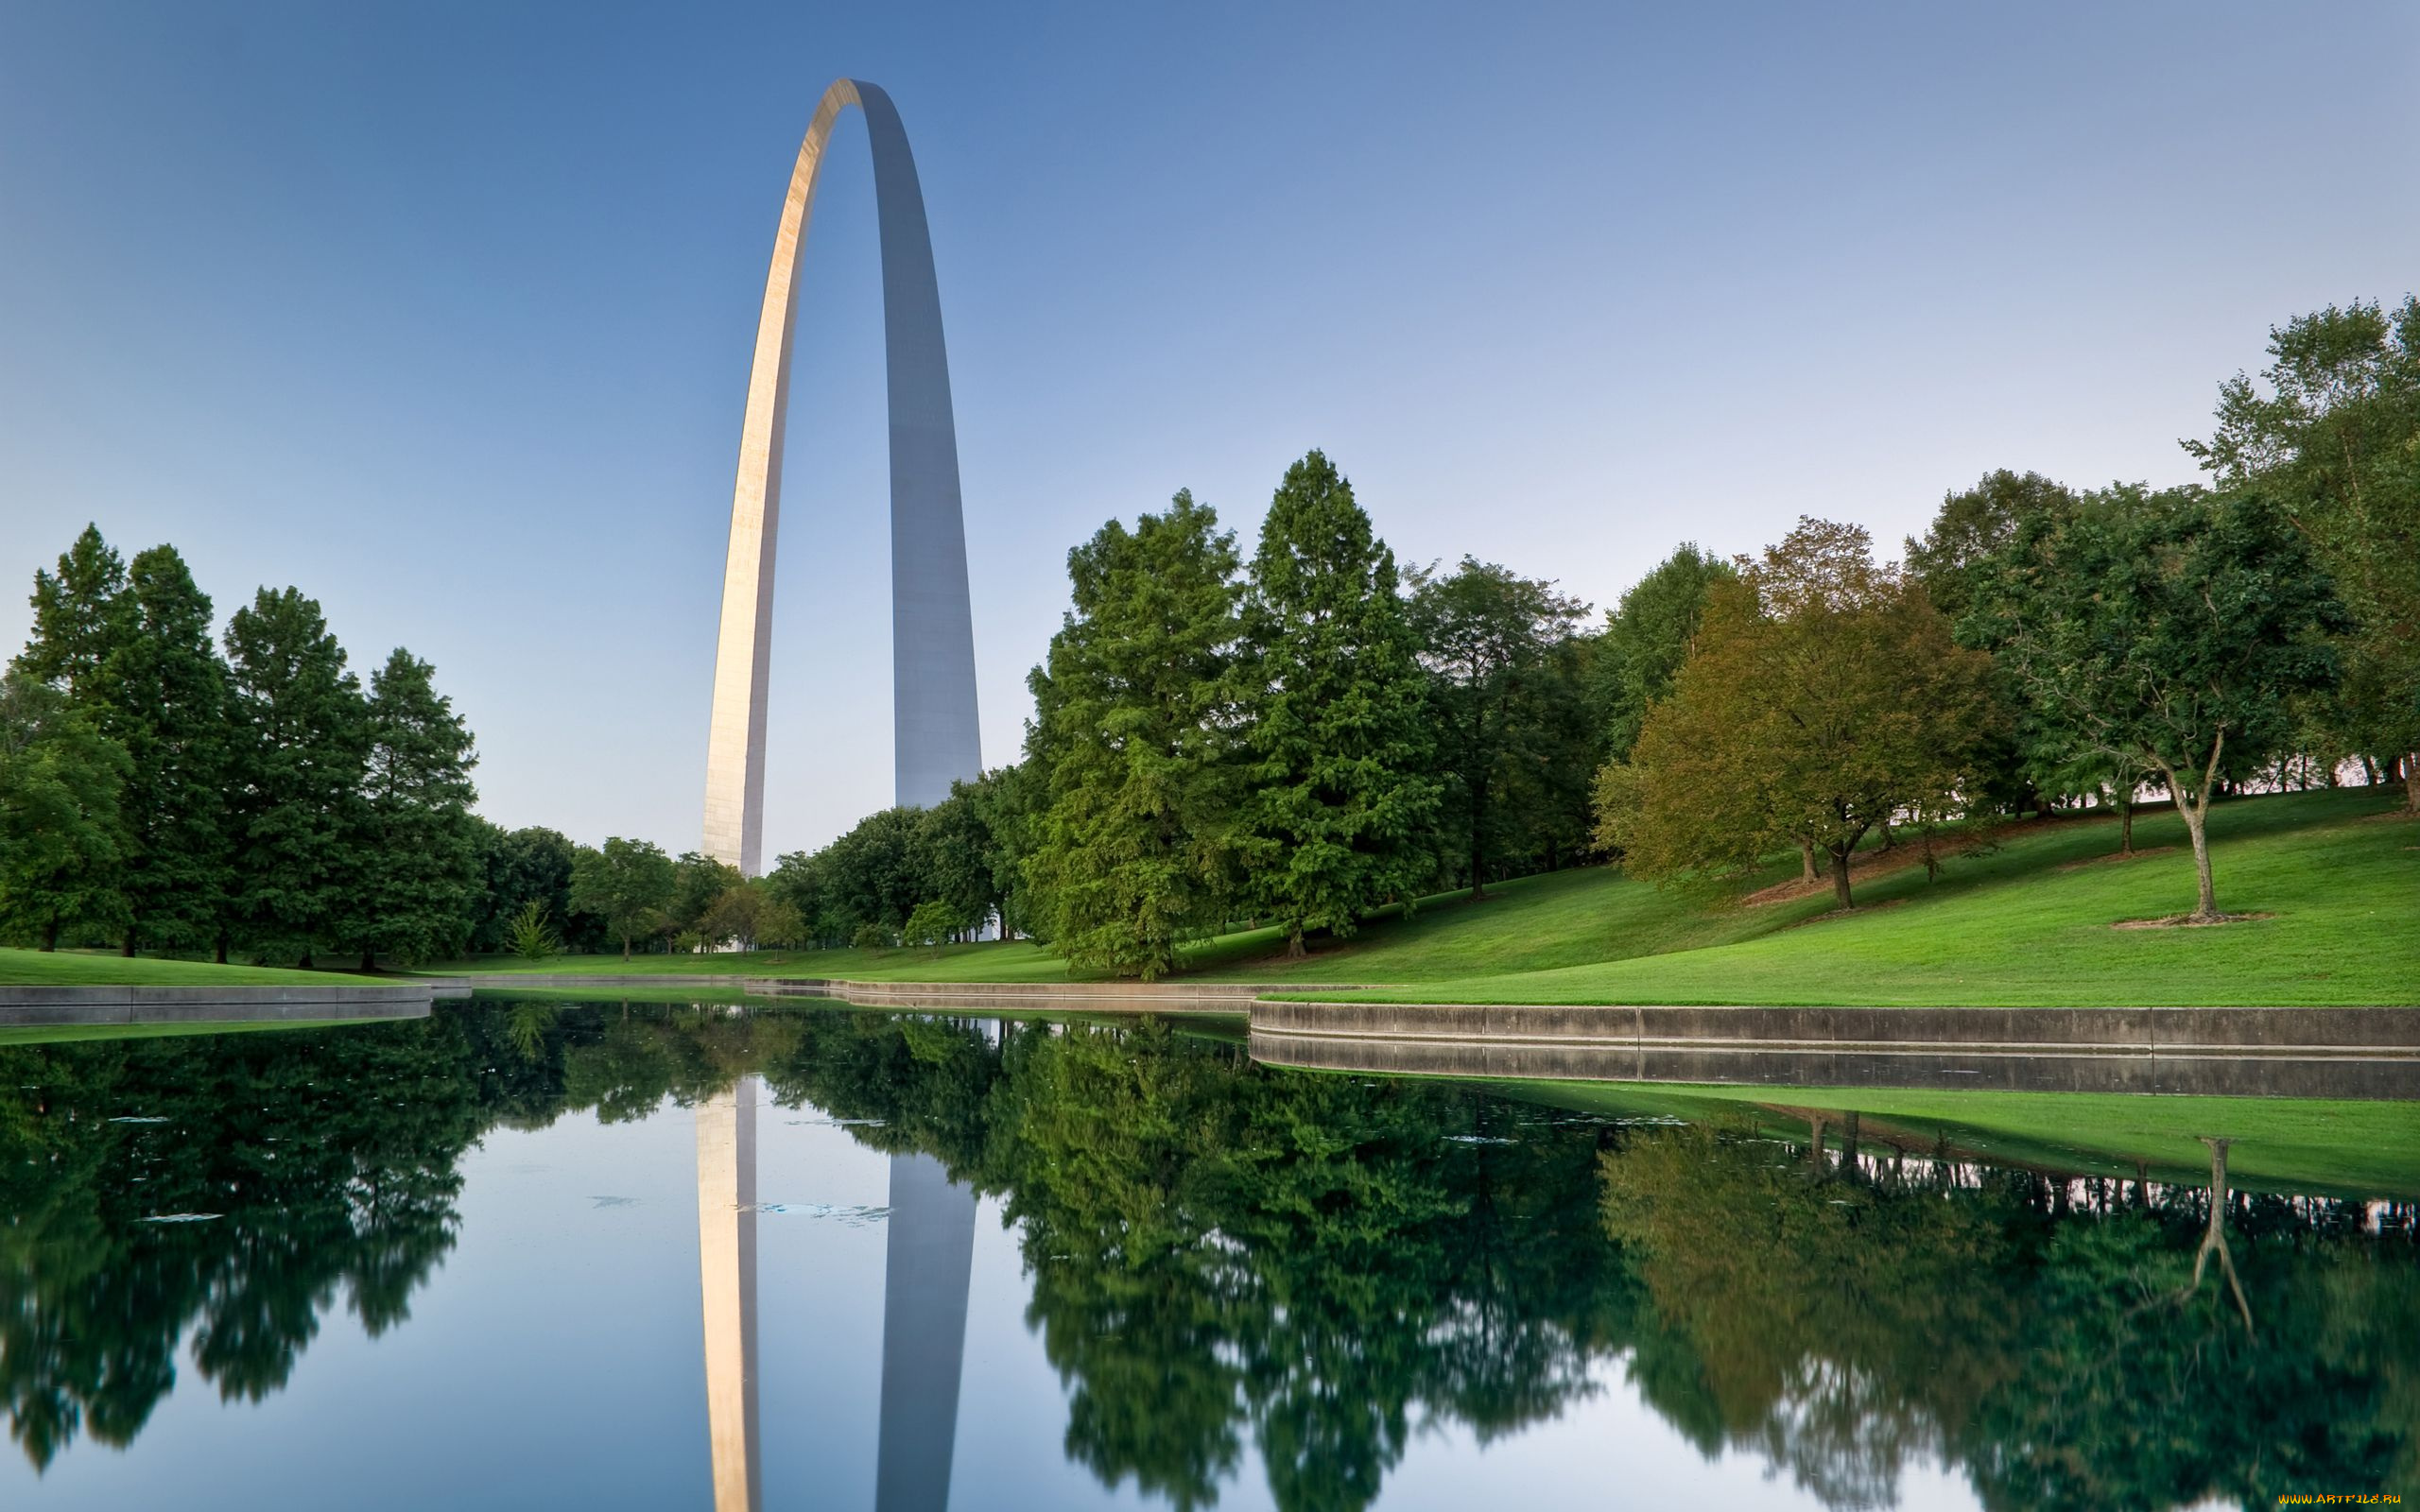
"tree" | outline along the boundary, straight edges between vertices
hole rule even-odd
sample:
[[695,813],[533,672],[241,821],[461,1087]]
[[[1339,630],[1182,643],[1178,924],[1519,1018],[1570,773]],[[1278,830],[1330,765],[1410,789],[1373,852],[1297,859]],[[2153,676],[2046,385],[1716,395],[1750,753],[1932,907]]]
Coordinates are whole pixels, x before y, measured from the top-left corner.
[[399,647],[372,677],[367,713],[368,741],[355,842],[359,877],[347,901],[350,937],[361,951],[363,971],[372,970],[382,953],[408,965],[461,949],[475,922],[484,868],[471,803],[476,799],[470,773],[476,761],[474,738],[446,697],[434,690],[432,666]]
[[1691,542],[1683,544],[1624,593],[1616,609],[1610,611],[1594,663],[1591,692],[1606,751],[1614,761],[1628,761],[1650,706],[1666,696],[1699,627],[1709,585],[1735,577],[1735,568]]
[[362,875],[354,840],[363,832],[358,804],[369,744],[368,708],[342,648],[328,629],[318,603],[293,589],[263,589],[251,605],[234,613],[225,633],[233,718],[231,773],[235,922],[254,945],[296,949],[307,964],[314,944],[329,937],[341,922],[349,893]]
[[146,940],[177,948],[207,944],[216,934],[230,886],[227,799],[229,713],[226,675],[212,640],[212,607],[174,548],[162,544],[135,556],[120,600],[120,630],[94,680],[102,729],[126,748],[131,765],[123,801],[127,846],[122,881],[128,914],[122,952],[130,957]]
[[984,836],[983,855],[1003,944],[1018,935],[1032,935],[1037,928],[1026,862],[1036,851],[1036,832],[1046,796],[1041,779],[1032,764],[1023,762],[992,770],[966,789]]
[[910,913],[901,932],[904,943],[937,948],[948,942],[952,935],[967,926],[967,919],[945,902],[934,900],[917,905]]
[[1721,881],[1746,871],[1777,845],[1805,843],[1828,853],[1838,906],[1853,906],[1848,859],[1867,833],[1904,814],[1940,814],[1955,806],[1972,776],[1972,756],[1995,718],[1986,655],[1959,648],[1920,586],[1874,562],[1864,529],[1805,518],[1789,537],[1755,561],[1742,559],[1740,579],[1711,589],[1700,637],[1668,700],[1650,710],[1629,776],[1612,789],[1626,800],[1610,826],[1634,873],[1653,880]]
[[1411,893],[1430,871],[1423,839],[1439,800],[1439,785],[1429,776],[1423,675],[1393,558],[1333,463],[1316,450],[1289,468],[1272,500],[1251,567],[1242,613],[1251,654],[1245,704],[1248,796],[1237,837],[1252,908],[1285,931],[1288,956],[1300,957],[1306,931],[1349,935],[1359,918],[1386,901]]
[[1233,533],[1218,531],[1215,513],[1180,490],[1166,514],[1141,516],[1132,531],[1115,520],[1068,556],[1074,605],[1050,646],[1046,663],[1028,677],[1037,710],[1028,736],[1028,758],[1049,795],[1028,872],[1051,946],[1077,966],[1153,979],[1175,966],[1179,940],[1187,930],[1216,921],[1232,892],[1238,785],[1237,563]]
[[623,960],[631,960],[632,940],[662,929],[677,885],[675,864],[656,844],[610,836],[600,850],[581,848],[573,862],[572,906],[602,917],[610,933],[621,942]]
[[732,941],[742,951],[795,942],[804,928],[798,916],[762,879],[744,879],[735,882],[703,913],[697,926],[700,933],[713,942]]
[[504,942],[515,954],[526,960],[547,959],[557,954],[560,942],[549,921],[544,905],[540,900],[532,898],[526,901],[505,924]]
[[675,885],[673,898],[666,911],[666,928],[673,934],[697,934],[710,942],[731,937],[729,934],[717,934],[706,925],[707,916],[723,898],[746,880],[736,866],[694,851],[683,853],[675,863]]
[[2294,696],[2333,683],[2340,660],[2328,639],[2348,624],[2327,580],[2283,510],[2259,492],[2124,488],[2091,496],[2071,518],[2027,521],[1979,592],[1975,626],[2022,688],[2026,719],[2037,747],[2096,753],[2158,773],[2187,828],[2198,878],[2197,923],[2219,920],[2205,828],[2207,806],[2221,779],[2264,762],[2289,729]]
[[2014,538],[2021,522],[2042,515],[2057,516],[2072,510],[2078,502],[2073,490],[2037,472],[2000,469],[1987,473],[1972,488],[1946,493],[1924,539],[1906,539],[1906,572],[1923,586],[1935,607],[1955,624],[1972,609],[1977,583],[1992,558]]
[[917,870],[927,893],[927,901],[941,902],[954,930],[974,929],[994,913],[1003,911],[1005,902],[1000,875],[994,866],[994,844],[980,790],[990,774],[975,782],[953,782],[950,797],[919,816],[916,840]]
[[56,950],[63,931],[104,929],[122,923],[127,908],[118,882],[123,827],[119,803],[130,765],[122,748],[99,731],[96,721],[68,696],[21,670],[0,676],[0,929],[36,936],[43,951]]
[[90,524],[59,559],[56,573],[38,570],[31,603],[35,616],[31,635],[12,664],[19,671],[59,689],[78,704],[90,706],[98,699],[101,670],[122,639],[124,621],[121,598],[128,582],[124,561]]
[[1466,557],[1449,576],[1425,571],[1412,573],[1411,618],[1429,684],[1428,706],[1440,769],[1448,778],[1449,841],[1466,860],[1474,898],[1483,896],[1492,842],[1500,824],[1505,768],[1533,751],[1541,734],[1535,721],[1521,719],[1526,696],[1553,666],[1551,652],[1588,612],[1586,604],[1555,592],[1552,581],[1525,579],[1503,567]]
[[2367,752],[2402,765],[2409,809],[2420,814],[2420,298],[2409,297],[2391,311],[2373,301],[2301,316],[2272,331],[2264,388],[2241,373],[2221,385],[2214,437],[2185,444],[2222,489],[2256,486],[2328,570],[2351,617],[2339,711],[2346,735]]
[[533,903],[543,918],[555,921],[567,950],[595,950],[603,939],[593,915],[575,914],[570,898],[571,874],[577,849],[567,837],[548,828],[531,827],[508,832],[483,819],[475,819],[483,877],[479,912],[469,945],[475,954],[509,948],[510,921]]

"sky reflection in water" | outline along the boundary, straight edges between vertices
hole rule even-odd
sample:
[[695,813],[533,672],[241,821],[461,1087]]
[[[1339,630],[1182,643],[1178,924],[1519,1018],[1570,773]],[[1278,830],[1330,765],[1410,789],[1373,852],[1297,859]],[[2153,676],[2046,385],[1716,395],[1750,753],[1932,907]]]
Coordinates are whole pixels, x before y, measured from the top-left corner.
[[1823,1159],[1734,1108],[1691,1124],[1599,1119],[1461,1087],[1262,1070],[1232,1044],[1155,1025],[1051,1026],[787,1009],[766,1013],[518,1004],[443,1008],[427,1022],[303,1032],[0,1048],[0,1388],[19,1454],[0,1469],[0,1504],[46,1507],[478,1506],[1028,1508],[1134,1505],[1314,1508],[1603,1504],[1844,1507],[2273,1504],[2279,1490],[2420,1490],[2420,1275],[2413,1205],[2231,1194],[2213,1248],[2205,1187],[2049,1180],[1895,1150],[1888,1128],[1830,1129]]

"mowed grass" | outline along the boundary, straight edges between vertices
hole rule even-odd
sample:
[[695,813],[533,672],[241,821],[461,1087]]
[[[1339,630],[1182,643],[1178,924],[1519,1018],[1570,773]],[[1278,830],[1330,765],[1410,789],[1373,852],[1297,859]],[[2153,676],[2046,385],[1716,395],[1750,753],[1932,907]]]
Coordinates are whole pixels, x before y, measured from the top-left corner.
[[[1599,958],[1565,966],[1544,959],[1572,941],[1541,942],[1541,970],[1439,971],[1456,956],[1518,959],[1478,925],[1458,942],[1439,909],[1434,939],[1393,943],[1381,936],[1321,964],[1338,979],[1390,985],[1369,995],[1388,1001],[1919,1005],[2420,1005],[2420,825],[2392,816],[2392,794],[2361,790],[2239,799],[2211,813],[2215,876],[2221,909],[2269,916],[2216,928],[2117,930],[2118,921],[2161,918],[2191,907],[2195,881],[2181,821],[2171,813],[2137,820],[2137,848],[2172,848],[2124,861],[2103,860],[2116,842],[2116,822],[2077,820],[2016,830],[1988,855],[1949,861],[1936,881],[1911,867],[1858,885],[1857,910],[1832,914],[1826,898],[1708,912],[1606,870],[1571,889],[1618,937],[1593,941]],[[1563,908],[1539,908],[1532,917],[1541,929],[1569,930]]]
[[115,953],[71,951],[46,952],[0,947],[0,986],[139,986],[191,987],[337,985],[375,983],[378,978],[340,972],[233,965],[148,956],[125,957]]
[[[1855,911],[1835,914],[1828,892],[1754,906],[1715,905],[1596,867],[1495,885],[1479,902],[1459,893],[1424,900],[1408,919],[1391,912],[1292,962],[1273,929],[1227,935],[1188,948],[1187,977],[1304,987],[1359,985],[1396,1001],[1825,1005],[2415,1005],[2420,993],[2420,825],[2394,817],[2395,791],[2356,789],[2226,801],[2210,816],[2221,906],[2272,917],[2213,929],[2115,930],[2116,922],[2170,916],[2192,906],[2195,881],[2181,820],[2169,810],[2146,811],[2135,823],[2138,856],[2118,861],[2114,816],[2014,826],[1988,853],[1961,857],[1945,848],[1939,876],[1910,865],[1857,881]],[[1061,982],[1076,975],[1046,950],[1023,941],[928,949],[799,951],[618,956],[488,957],[423,968],[442,973],[711,974],[937,982]],[[1795,876],[1795,858],[1778,858],[1749,885],[1761,887]]]
[[[1866,1143],[1895,1143],[1915,1152],[1932,1149],[1936,1140],[1965,1155],[2055,1172],[2132,1177],[2144,1168],[2155,1179],[2201,1183],[2208,1177],[2210,1155],[2201,1137],[2230,1138],[2229,1180],[2246,1188],[2365,1197],[2420,1197],[2420,1104],[2091,1094],[1557,1083],[1490,1083],[1507,1096],[1617,1117],[1679,1117],[1694,1122],[1721,1122],[1725,1114],[1767,1131],[1804,1142],[1809,1129],[1802,1110],[1859,1113]],[[1842,1132],[1835,1121],[1826,1137],[1837,1145]]]

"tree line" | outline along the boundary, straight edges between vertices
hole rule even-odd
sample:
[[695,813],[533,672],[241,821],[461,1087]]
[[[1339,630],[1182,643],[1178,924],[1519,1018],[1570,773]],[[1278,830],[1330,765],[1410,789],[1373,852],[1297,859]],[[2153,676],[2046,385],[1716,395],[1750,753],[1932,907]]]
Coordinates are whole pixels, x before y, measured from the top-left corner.
[[49,570],[36,573],[32,635],[0,678],[0,937],[41,945],[112,943],[129,956],[147,949],[210,953],[223,962],[234,949],[309,964],[319,949],[416,960],[458,946],[479,901],[477,822],[471,814],[475,743],[423,661],[399,647],[363,682],[314,601],[293,588],[261,589],[213,641],[213,608],[174,546],[159,545],[126,559],[90,525]]
[[2403,782],[2409,810],[2420,810],[2420,300],[2393,310],[2362,303],[2301,317],[2272,332],[2270,368],[2222,384],[2214,438],[2185,443],[2210,481],[2157,490],[2139,484],[2080,491],[2032,472],[1996,472],[1945,498],[1925,538],[1907,541],[1905,563],[1876,563],[1862,527],[1804,519],[1783,542],[1712,574],[1668,562],[1685,633],[1666,637],[1669,691],[1651,696],[1634,739],[1599,772],[1597,838],[1636,875],[1725,886],[1774,850],[1798,848],[1808,881],[1824,854],[1840,904],[1851,904],[1850,857],[1869,836],[2090,798],[2119,809],[2129,847],[2133,808],[2147,789],[2170,800],[2184,821],[2197,868],[2192,923],[2221,920],[2205,822],[2213,798],[2247,786],[2331,785],[2357,765],[2370,782]]
[[[1150,977],[1175,968],[1186,939],[1244,923],[1275,926],[1291,954],[1422,894],[1582,860],[1616,859],[1640,878],[1728,895],[1772,856],[1798,853],[1802,878],[1851,907],[1853,859],[1863,847],[1961,831],[1975,844],[1979,821],[2094,801],[2119,809],[2125,841],[2140,797],[2165,795],[2183,816],[2197,864],[2196,922],[2220,919],[2204,821],[2213,797],[2252,786],[2333,784],[2350,767],[2420,794],[2420,301],[2326,308],[2273,331],[2267,369],[2222,384],[2212,438],[2185,443],[2209,479],[2186,488],[2075,490],[2034,473],[2002,470],[1946,496],[1926,535],[1885,562],[1861,525],[1808,519],[1761,554],[1725,558],[1684,543],[1597,624],[1555,585],[1466,557],[1451,570],[1401,567],[1332,461],[1314,451],[1285,474],[1249,560],[1209,507],[1180,491],[1166,511],[1110,523],[1068,556],[1072,608],[1029,682],[1035,705],[1020,764],[985,777],[922,819],[890,810],[823,850],[784,858],[770,882],[819,940],[927,937],[994,917],[1087,969]],[[919,824],[957,838],[917,841]]]

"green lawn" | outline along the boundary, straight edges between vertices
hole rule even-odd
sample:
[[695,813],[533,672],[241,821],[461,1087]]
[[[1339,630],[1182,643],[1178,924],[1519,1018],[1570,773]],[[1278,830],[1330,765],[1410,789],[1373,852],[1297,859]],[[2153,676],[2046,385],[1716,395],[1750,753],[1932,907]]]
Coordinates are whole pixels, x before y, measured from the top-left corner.
[[[2136,825],[2137,846],[2157,852],[2114,862],[2115,819],[2075,819],[2013,829],[1989,854],[1948,858],[1936,880],[1911,866],[1858,882],[1855,912],[1833,915],[1828,893],[1759,906],[1713,906],[1598,867],[1497,885],[1478,902],[1458,894],[1425,901],[1411,919],[1383,918],[1298,961],[1284,961],[1274,931],[1229,935],[1193,947],[1188,973],[1206,980],[1368,985],[1393,1000],[1804,1005],[2420,1004],[2420,825],[2392,817],[2396,793],[2358,789],[2222,802],[2210,816],[2221,906],[2272,917],[2215,929],[2116,931],[2114,922],[2180,913],[2193,902],[2191,860],[2173,811],[2151,811]],[[717,974],[946,982],[1051,982],[1070,979],[1064,963],[1029,942],[927,949],[752,952],[743,954],[561,956],[539,962],[494,956],[423,967],[435,973]],[[89,954],[0,951],[0,982],[343,982],[345,976]],[[1777,858],[1755,885],[1793,876],[1795,858]]]
[[230,965],[147,956],[127,958],[115,953],[63,951],[50,953],[0,947],[0,985],[77,986],[101,985],[198,987],[370,984],[380,979],[340,972]]
[[[1455,908],[1434,909],[1400,938],[1375,933],[1367,947],[1340,951],[1299,977],[1406,985],[1371,995],[1395,1001],[1827,1005],[2420,1005],[2420,824],[2389,817],[2391,794],[2358,790],[2248,799],[2221,805],[2210,816],[2221,907],[2271,917],[2212,929],[2117,930],[2113,923],[2181,912],[2192,902],[2192,864],[2173,812],[2136,823],[2137,846],[2175,848],[2124,862],[2100,861],[2115,842],[2115,822],[2071,821],[2018,832],[1989,856],[1952,861],[1935,882],[1910,868],[1860,885],[1856,912],[1833,916],[1824,899],[1707,913],[1607,870],[1542,889],[1543,898],[1463,906],[1465,914],[1496,913],[1511,928],[1453,918]],[[1518,949],[1530,947],[1544,969],[1517,970]],[[1569,962],[1584,945],[1595,956]]]
[[1682,1117],[1698,1123],[1720,1118],[1726,1104],[1757,1126],[1804,1141],[1808,1122],[1780,1109],[1860,1113],[1869,1142],[1878,1136],[1923,1149],[1945,1136],[1953,1149],[2001,1162],[2069,1173],[2135,1177],[2140,1161],[2155,1179],[2206,1180],[2210,1158],[2199,1136],[2230,1138],[2229,1179],[2247,1188],[2365,1196],[2420,1196],[2420,1104],[2086,1094],[1659,1086],[1582,1083],[1494,1083],[1493,1089],[1510,1096],[1618,1117]]

